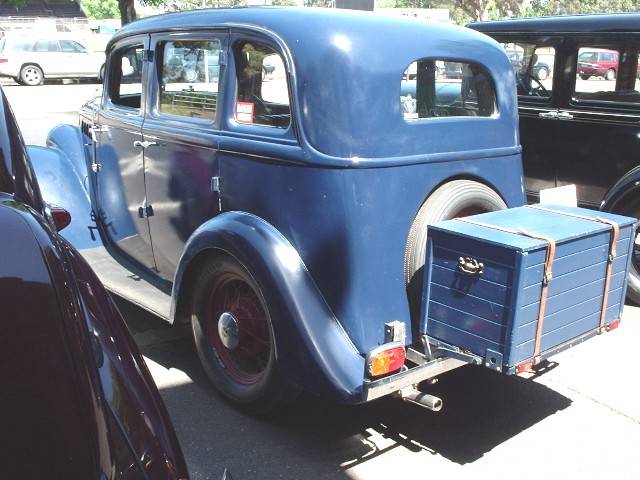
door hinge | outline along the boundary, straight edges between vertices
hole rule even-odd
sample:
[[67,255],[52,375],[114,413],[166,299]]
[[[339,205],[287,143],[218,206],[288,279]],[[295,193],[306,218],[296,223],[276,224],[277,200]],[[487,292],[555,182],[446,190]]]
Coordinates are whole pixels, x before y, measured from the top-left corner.
[[226,51],[222,50],[220,50],[219,55],[219,66],[225,66],[226,64]]
[[154,213],[152,205],[148,205],[144,206],[140,206],[138,210],[139,218],[146,218],[151,217],[155,214]]
[[154,50],[145,50],[144,57],[144,59],[148,62],[153,62],[154,60]]
[[215,193],[221,193],[221,181],[220,177],[216,176],[212,177],[211,178],[211,191]]

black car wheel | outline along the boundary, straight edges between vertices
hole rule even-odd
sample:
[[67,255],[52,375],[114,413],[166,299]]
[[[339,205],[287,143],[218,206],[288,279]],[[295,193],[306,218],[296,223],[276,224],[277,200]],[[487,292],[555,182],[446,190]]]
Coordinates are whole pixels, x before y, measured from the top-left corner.
[[588,80],[591,76],[592,75],[584,74],[580,74],[580,78],[583,80]]
[[[640,225],[636,230],[628,281],[627,299],[640,306]],[[612,212],[636,218],[640,218],[640,198],[629,201],[627,196],[622,199],[623,206],[620,208],[612,208]]]
[[44,80],[44,75],[42,70],[39,66],[35,65],[26,65],[21,68],[20,74],[20,79],[22,84],[30,86],[34,86],[41,85]]
[[201,270],[196,280],[191,309],[191,321],[196,349],[205,371],[216,387],[228,400],[254,414],[270,413],[293,399],[296,389],[281,375],[275,353],[275,339],[269,307],[258,284],[244,266],[228,255],[219,255],[208,262]]

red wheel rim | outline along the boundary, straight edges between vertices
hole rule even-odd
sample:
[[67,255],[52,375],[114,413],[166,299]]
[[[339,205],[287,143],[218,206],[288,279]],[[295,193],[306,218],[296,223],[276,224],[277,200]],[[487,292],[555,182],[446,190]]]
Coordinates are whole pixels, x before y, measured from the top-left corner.
[[[209,296],[207,326],[207,338],[221,365],[230,378],[239,383],[248,385],[258,382],[263,376],[269,361],[271,349],[271,339],[266,312],[259,297],[250,285],[239,276],[228,272],[218,279]],[[237,334],[236,341],[231,348],[227,347],[220,335],[218,325],[221,317],[224,313],[231,314],[235,320],[237,327]]]

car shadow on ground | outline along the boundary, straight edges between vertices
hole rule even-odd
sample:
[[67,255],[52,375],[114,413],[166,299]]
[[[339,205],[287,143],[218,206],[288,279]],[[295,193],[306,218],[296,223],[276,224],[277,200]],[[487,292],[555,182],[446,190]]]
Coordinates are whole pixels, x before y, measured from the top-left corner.
[[[159,388],[173,420],[194,478],[219,478],[223,468],[229,467],[236,478],[344,478],[348,469],[398,448],[417,453],[436,454],[460,465],[476,461],[497,446],[549,416],[568,407],[572,400],[543,385],[523,378],[498,374],[482,367],[464,367],[442,376],[439,382],[428,387],[428,391],[444,400],[444,409],[437,413],[389,397],[361,406],[344,406],[332,404],[308,395],[302,395],[297,402],[273,418],[252,418],[228,405],[211,386],[200,366],[186,328],[179,326],[184,332],[171,341],[141,346],[144,356],[168,369],[176,369],[185,373],[193,382]],[[148,329],[160,330],[171,329],[164,322],[133,305],[119,301],[119,305],[136,339]]]

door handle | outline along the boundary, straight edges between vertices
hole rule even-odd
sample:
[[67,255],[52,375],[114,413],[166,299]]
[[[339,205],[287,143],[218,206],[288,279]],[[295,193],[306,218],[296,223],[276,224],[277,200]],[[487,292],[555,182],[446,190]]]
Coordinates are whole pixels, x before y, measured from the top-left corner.
[[133,146],[136,147],[140,147],[144,149],[149,148],[147,147],[158,145],[158,143],[157,142],[149,141],[141,141],[137,140],[133,142]]
[[548,112],[541,112],[537,115],[541,118],[548,119],[557,119],[559,114],[558,113],[557,111],[550,111]]
[[572,114],[568,112],[564,111],[560,112],[558,112],[557,117],[558,119],[563,120],[570,120],[574,118]]

